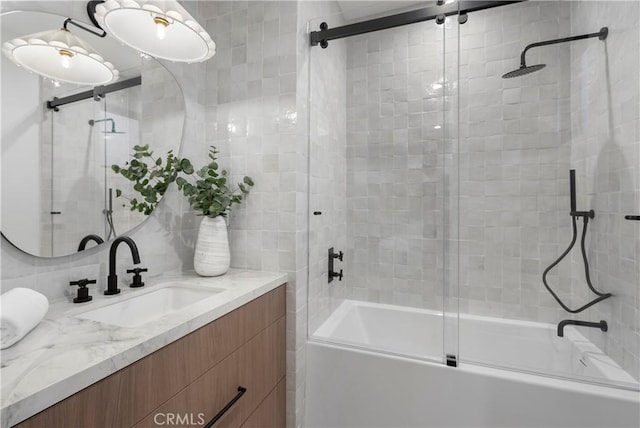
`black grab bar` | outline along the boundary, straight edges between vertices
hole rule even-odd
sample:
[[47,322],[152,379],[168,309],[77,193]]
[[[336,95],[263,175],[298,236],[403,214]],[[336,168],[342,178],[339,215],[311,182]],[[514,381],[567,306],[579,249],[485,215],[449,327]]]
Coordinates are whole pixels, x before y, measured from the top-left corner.
[[[594,218],[595,214],[594,210],[586,211],[576,211],[576,204],[575,175],[575,170],[570,170],[570,187],[571,209],[570,214],[572,218],[572,226],[573,236],[569,246],[558,259],[553,262],[543,273],[542,278],[544,286],[565,311],[572,313],[578,313],[583,311],[599,302],[612,296],[612,293],[602,293],[595,289],[591,282],[588,261],[585,246],[585,242],[588,222],[589,218]],[[598,297],[577,309],[571,309],[559,298],[549,285],[546,278],[548,273],[562,260],[567,256],[574,246],[577,239],[577,217],[583,217],[583,226],[581,240],[581,252],[584,264],[586,281],[589,288]]]

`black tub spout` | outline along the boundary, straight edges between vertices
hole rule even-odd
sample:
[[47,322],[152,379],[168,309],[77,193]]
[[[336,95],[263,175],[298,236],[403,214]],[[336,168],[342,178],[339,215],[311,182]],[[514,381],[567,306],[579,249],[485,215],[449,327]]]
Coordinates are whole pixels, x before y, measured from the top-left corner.
[[557,334],[560,338],[564,336],[563,330],[566,325],[571,325],[591,327],[598,328],[604,332],[608,332],[608,325],[606,321],[602,320],[599,322],[592,322],[576,320],[562,320],[558,325],[557,330]]

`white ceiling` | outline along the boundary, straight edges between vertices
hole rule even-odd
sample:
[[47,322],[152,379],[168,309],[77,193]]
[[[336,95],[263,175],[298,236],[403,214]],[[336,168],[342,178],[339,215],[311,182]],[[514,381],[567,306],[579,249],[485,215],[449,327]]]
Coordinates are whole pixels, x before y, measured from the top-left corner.
[[337,0],[344,17],[347,22],[355,22],[371,18],[390,15],[410,10],[418,9],[434,5],[436,1],[414,1],[394,0],[380,1],[358,0]]

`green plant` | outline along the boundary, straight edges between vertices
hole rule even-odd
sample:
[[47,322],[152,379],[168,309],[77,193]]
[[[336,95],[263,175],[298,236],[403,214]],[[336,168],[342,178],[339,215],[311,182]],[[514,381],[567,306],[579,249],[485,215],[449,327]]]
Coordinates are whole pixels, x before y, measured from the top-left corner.
[[[176,157],[170,150],[164,161],[161,157],[155,158],[147,145],[141,146],[135,145],[133,159],[122,167],[112,164],[112,169],[116,174],[120,174],[134,183],[133,189],[141,195],[143,199],[129,198],[131,210],[150,214],[166,191],[170,183],[175,181],[182,192],[187,198],[191,206],[200,215],[212,217],[221,216],[226,216],[232,205],[240,202],[254,184],[251,178],[246,176],[234,191],[227,186],[227,170],[219,170],[216,155],[220,152],[212,145],[209,151],[210,162],[196,172],[189,159]],[[116,188],[116,197],[122,197],[122,191]]]
[[125,197],[120,189],[116,189],[116,197],[124,197],[130,201],[131,211],[138,211],[147,215],[151,213],[170,184],[177,179],[179,172],[192,173],[192,168],[189,162],[178,158],[170,150],[167,154],[166,162],[160,157],[155,158],[147,145],[143,146],[137,145],[133,147],[134,153],[130,162],[126,162],[124,167],[112,165],[112,169],[116,174],[120,174],[134,183],[133,190],[139,193],[142,199]]
[[[223,170],[219,171],[219,166],[217,162],[217,154],[219,153],[215,147],[211,146],[208,157],[212,160],[207,164],[194,173],[198,177],[192,183],[186,178],[178,176],[176,180],[178,187],[187,198],[192,208],[197,211],[201,215],[211,217],[221,216],[226,217],[228,211],[233,204],[237,204],[241,202],[244,195],[248,194],[250,189],[254,184],[251,178],[247,176],[243,177],[243,182],[238,183],[238,189],[232,190],[227,186],[227,171]],[[194,174],[193,168],[187,169],[183,167],[181,171],[192,179]],[[188,161],[188,166],[192,166],[186,158],[181,161]]]

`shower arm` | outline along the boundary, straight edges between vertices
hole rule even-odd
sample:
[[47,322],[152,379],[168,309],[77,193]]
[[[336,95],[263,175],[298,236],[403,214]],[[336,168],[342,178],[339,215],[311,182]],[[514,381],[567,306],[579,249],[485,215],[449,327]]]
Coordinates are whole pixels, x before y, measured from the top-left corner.
[[112,128],[111,132],[113,133],[117,132],[115,130],[115,123],[114,119],[110,118],[107,118],[103,119],[93,120],[89,120],[89,124],[90,126],[94,126],[95,123],[104,122],[111,122],[111,126]]
[[555,44],[590,38],[597,37],[601,40],[606,40],[608,33],[608,27],[602,27],[599,32],[557,39],[539,42],[534,43],[527,45],[521,54],[521,67],[526,67],[525,55],[528,50],[532,48],[537,47]]

